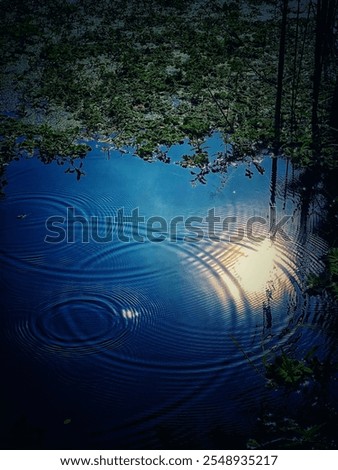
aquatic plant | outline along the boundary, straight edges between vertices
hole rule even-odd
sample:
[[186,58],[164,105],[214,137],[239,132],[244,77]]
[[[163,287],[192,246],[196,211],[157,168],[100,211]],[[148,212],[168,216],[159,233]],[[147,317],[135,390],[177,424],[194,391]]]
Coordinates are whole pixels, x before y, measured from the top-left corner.
[[299,360],[291,357],[282,352],[282,354],[276,356],[273,362],[265,364],[266,370],[266,377],[274,383],[279,385],[295,387],[305,380],[313,374],[313,370],[309,366],[304,360]]
[[332,247],[329,251],[327,255],[325,260],[326,268],[324,272],[319,276],[312,274],[309,275],[307,281],[307,289],[309,294],[316,295],[320,294],[325,291],[332,294],[337,301],[338,297],[338,247]]

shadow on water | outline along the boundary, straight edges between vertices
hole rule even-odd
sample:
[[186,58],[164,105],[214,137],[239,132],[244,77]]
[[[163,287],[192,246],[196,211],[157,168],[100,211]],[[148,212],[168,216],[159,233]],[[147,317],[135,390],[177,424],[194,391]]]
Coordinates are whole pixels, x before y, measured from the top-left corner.
[[172,149],[171,164],[145,162],[128,154],[111,151],[108,158],[99,143],[85,160],[86,176],[77,180],[65,177],[63,168],[53,164],[43,166],[34,158],[12,162],[7,168],[8,187],[0,205],[2,224],[0,229],[3,291],[1,344],[5,358],[2,367],[8,386],[3,434],[6,447],[45,448],[245,448],[250,437],[266,442],[270,409],[275,411],[274,422],[289,419],[289,433],[296,432],[290,423],[299,422],[301,411],[311,400],[316,417],[323,409],[332,411],[335,383],[327,372],[325,400],[314,399],[323,392],[316,377],[325,367],[314,366],[309,388],[301,380],[291,392],[279,387],[269,388],[265,365],[283,352],[301,361],[314,345],[317,350],[311,360],[323,364],[336,362],[336,338],[330,332],[335,307],[328,296],[311,296],[307,291],[307,275],[322,273],[327,244],[318,231],[325,217],[326,201],[320,190],[322,182],[318,179],[309,180],[286,159],[264,156],[254,161],[228,161],[220,174],[215,168],[222,165],[211,138],[209,151],[215,153],[210,167],[201,167],[205,183],[192,186],[190,169],[179,166]]

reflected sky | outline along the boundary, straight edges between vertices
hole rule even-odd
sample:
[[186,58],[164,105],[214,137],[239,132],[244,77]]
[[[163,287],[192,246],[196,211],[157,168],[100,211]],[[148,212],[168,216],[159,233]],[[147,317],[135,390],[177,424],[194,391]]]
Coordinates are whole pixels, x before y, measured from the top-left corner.
[[[316,232],[316,220],[309,212],[306,239],[301,228],[301,196],[284,183],[287,162],[280,158],[275,176],[275,215],[278,221],[285,213],[292,216],[285,227],[289,242],[278,236],[271,238],[271,158],[262,156],[259,163],[265,172],[258,172],[250,161],[231,163],[224,174],[211,173],[207,175],[207,184],[192,185],[193,174],[176,164],[147,163],[132,155],[111,152],[109,160],[98,142],[83,164],[85,175],[78,181],[57,164],[43,165],[33,158],[10,163],[7,169],[9,184],[0,203],[3,280],[2,321],[4,325],[0,339],[15,373],[7,370],[11,385],[10,408],[22,403],[20,412],[28,413],[29,419],[43,427],[46,420],[53,425],[69,416],[77,423],[81,442],[99,447],[114,442],[114,446],[140,448],[146,441],[151,448],[158,446],[156,426],[167,427],[174,423],[174,442],[178,443],[184,434],[194,439],[195,432],[208,446],[209,430],[219,422],[230,433],[235,427],[247,430],[247,415],[268,392],[262,379],[247,361],[242,352],[248,353],[259,369],[266,349],[285,343],[295,334],[298,318],[309,318],[320,304],[306,295],[304,288],[307,272],[321,273],[326,245]],[[187,242],[184,237],[188,232],[182,224],[177,227],[177,240],[123,242],[115,238],[108,243],[81,243],[81,225],[75,229],[74,243],[45,243],[46,219],[51,216],[67,216],[67,207],[75,207],[75,213],[84,217],[97,216],[102,230],[105,216],[114,216],[121,207],[128,216],[135,207],[143,217],[161,216],[168,222],[175,216],[204,218],[201,226],[207,235],[208,224],[205,219],[210,209],[222,220],[228,217],[237,217],[224,231],[221,222],[215,228],[216,240],[206,236],[201,240]],[[260,217],[267,222],[254,224],[252,238],[246,224],[251,217]],[[30,377],[24,392],[17,379],[26,374]],[[312,340],[308,334],[301,337],[305,348]],[[179,424],[181,415],[187,416],[186,427]],[[251,178],[245,177],[248,166],[254,172]],[[223,150],[216,141],[213,152]]]

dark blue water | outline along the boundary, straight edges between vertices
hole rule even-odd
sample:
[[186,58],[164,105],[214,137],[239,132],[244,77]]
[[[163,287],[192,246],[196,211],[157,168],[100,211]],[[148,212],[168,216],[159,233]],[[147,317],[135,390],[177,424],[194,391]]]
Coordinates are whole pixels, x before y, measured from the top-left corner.
[[[1,226],[0,230],[2,275],[1,342],[5,360],[2,365],[6,388],[4,420],[5,440],[36,448],[225,448],[244,445],[254,428],[261,406],[278,407],[281,394],[266,387],[262,357],[281,348],[295,347],[299,355],[317,343],[324,357],[332,345],[325,329],[328,312],[324,300],[306,294],[306,278],[309,273],[321,273],[327,245],[318,234],[323,202],[319,196],[305,207],[303,193],[310,188],[297,188],[293,183],[300,176],[286,160],[279,159],[272,176],[273,160],[266,155],[259,163],[265,171],[262,175],[251,163],[252,178],[244,176],[249,163],[230,164],[226,174],[209,173],[206,184],[191,185],[193,174],[173,163],[180,149],[172,149],[172,164],[146,162],[129,154],[102,151],[102,144],[91,145],[95,148],[84,161],[85,174],[78,182],[75,175],[65,174],[65,167],[57,164],[44,165],[36,158],[13,161],[7,169],[8,187],[0,205]],[[135,208],[145,220],[157,216],[152,226],[160,230],[149,233],[144,222],[138,228],[139,239],[131,239],[137,228],[128,222],[123,225],[123,234],[129,241],[121,241],[115,217],[122,210],[129,217]],[[69,242],[47,243],[45,238],[66,234],[66,224],[59,218],[53,233],[45,227],[50,216],[66,217],[69,207],[80,222],[74,223]],[[175,234],[170,228],[170,220],[180,216],[185,220],[189,217],[201,217],[204,221],[191,224],[204,232],[204,238],[197,241],[197,234],[178,221]],[[281,220],[286,215],[292,216],[283,226],[284,233],[271,237],[271,219]],[[206,217],[211,209],[219,220],[210,239]],[[98,234],[110,238],[103,244],[94,240],[91,222],[97,216]],[[247,222],[256,217],[252,232],[248,233]],[[237,217],[224,227],[221,222],[227,217]],[[87,234],[84,220],[88,221],[88,241],[81,238]],[[216,141],[215,150],[223,150]],[[114,221],[109,233],[109,219]]]

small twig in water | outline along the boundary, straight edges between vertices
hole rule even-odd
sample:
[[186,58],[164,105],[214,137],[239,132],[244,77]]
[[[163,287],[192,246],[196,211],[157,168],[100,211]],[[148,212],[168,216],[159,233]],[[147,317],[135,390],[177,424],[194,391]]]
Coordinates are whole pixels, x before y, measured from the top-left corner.
[[248,362],[259,375],[265,379],[266,378],[265,376],[252,361],[248,355],[244,350],[240,344],[233,335],[229,335],[230,338],[238,349],[239,349],[244,356],[245,358]]

